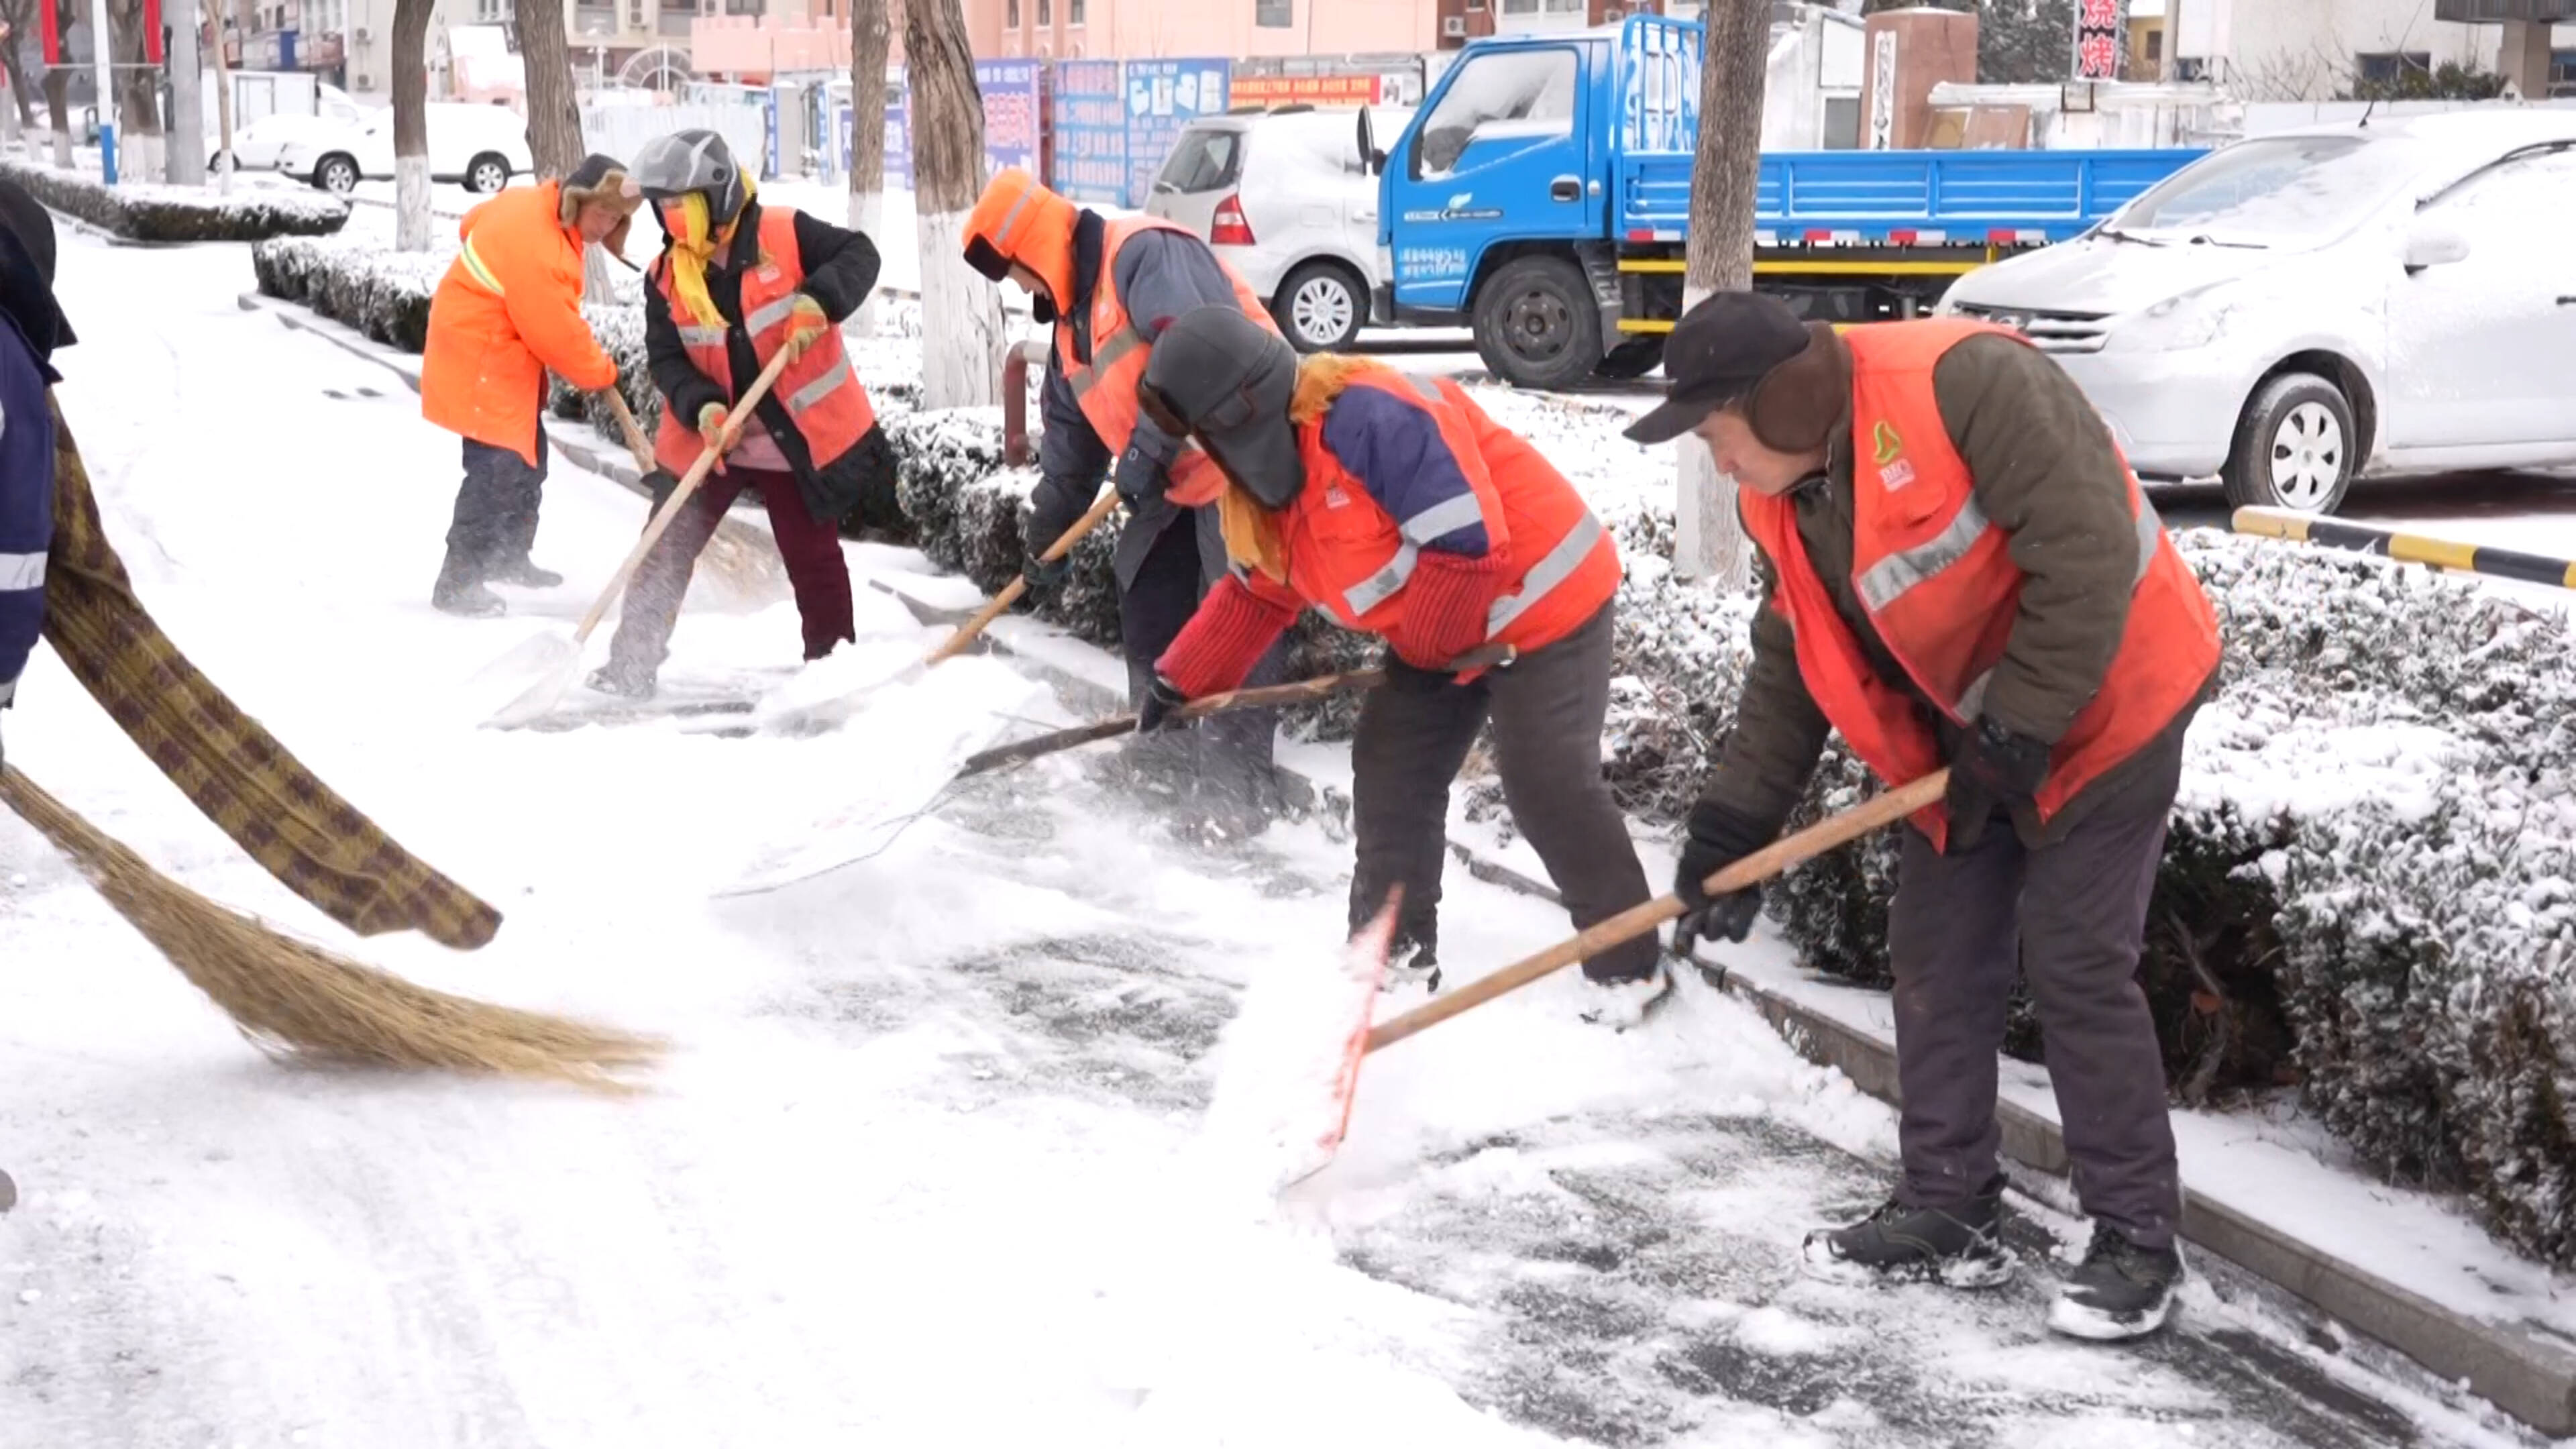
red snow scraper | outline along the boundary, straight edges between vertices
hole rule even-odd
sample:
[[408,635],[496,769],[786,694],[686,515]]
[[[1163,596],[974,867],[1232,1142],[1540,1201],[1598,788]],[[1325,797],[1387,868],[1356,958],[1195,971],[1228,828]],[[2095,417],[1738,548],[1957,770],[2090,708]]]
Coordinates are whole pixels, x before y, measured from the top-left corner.
[[726,426],[715,446],[706,448],[654,515],[645,530],[570,637],[548,634],[531,639],[485,671],[486,677],[537,675],[536,682],[485,722],[491,727],[516,729],[549,714],[579,681],[583,645],[622,593],[636,570],[724,453],[731,450],[741,430],[791,359],[791,351],[781,348],[731,410]]
[[[1237,1064],[1230,1059],[1214,1098],[1279,1102],[1281,1118],[1297,1113],[1297,1122],[1267,1134],[1282,1154],[1272,1181],[1282,1189],[1321,1171],[1331,1163],[1352,1110],[1361,1058],[1683,916],[1680,898],[1667,894],[1602,921],[1581,933],[1373,1028],[1369,1023],[1393,928],[1393,904],[1352,941],[1343,973],[1332,982],[1334,991],[1365,976],[1371,989],[1348,995],[1354,1018],[1321,1024],[1312,1034],[1305,1067],[1282,1067],[1275,1061],[1243,1063],[1244,1074],[1277,1070],[1275,1083],[1235,1082]],[[1709,877],[1705,886],[1714,895],[1757,884],[1943,800],[1950,772],[1942,769],[1788,836]],[[1311,1094],[1299,1101],[1294,1083],[1301,1080],[1331,1086],[1331,1095]],[[1328,1072],[1313,1065],[1328,1047],[1341,1053],[1336,1070]],[[1251,1040],[1266,1040],[1278,1033],[1266,1024],[1243,1033]],[[1253,1014],[1260,1000],[1249,994],[1237,1026]]]

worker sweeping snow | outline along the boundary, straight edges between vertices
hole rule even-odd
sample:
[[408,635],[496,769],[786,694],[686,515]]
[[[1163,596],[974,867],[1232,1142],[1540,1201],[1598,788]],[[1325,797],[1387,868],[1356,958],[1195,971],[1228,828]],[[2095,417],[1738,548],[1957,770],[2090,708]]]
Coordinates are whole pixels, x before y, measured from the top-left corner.
[[753,181],[714,131],[685,130],[652,142],[639,156],[635,174],[665,231],[665,248],[648,268],[644,306],[650,371],[664,401],[654,451],[662,468],[681,476],[723,435],[742,390],[776,357],[788,357],[777,383],[738,429],[735,444],[645,557],[627,595],[607,664],[589,679],[593,689],[634,698],[651,697],[696,560],[741,492],[756,490],[767,511],[802,620],[804,659],[815,661],[855,636],[851,583],[837,525],[869,493],[895,487],[895,455],[844,349],[838,325],[859,310],[876,284],[881,260],[870,238],[789,208],[762,206]]
[[1743,940],[1760,904],[1752,887],[1711,901],[1701,881],[1772,842],[1801,795],[1833,727],[1882,780],[1899,785],[1951,766],[1946,806],[1923,811],[1906,834],[1888,934],[1900,1082],[1902,1179],[1890,1201],[1861,1222],[1809,1235],[1805,1257],[1820,1274],[1997,1284],[2013,1271],[2002,1236],[1996,1088],[2009,988],[2026,975],[2036,1003],[2079,1199],[2096,1231],[2050,1317],[2059,1331],[2098,1340],[2137,1337],[2162,1325],[2181,1277],[2179,1180],[2157,1037],[2135,970],[2189,722],[2215,679],[2220,649],[2213,612],[2092,406],[2056,363],[2006,330],[1946,319],[1852,329],[1802,323],[1776,298],[1720,292],[1680,320],[1665,352],[1670,399],[1627,433],[1645,443],[1696,433],[1739,485],[1745,531],[1761,551],[1771,603],[1753,626],[1753,657],[1732,730],[1689,825],[1675,891],[1692,909],[1682,933]]
[[[1132,707],[1143,705],[1154,664],[1227,569],[1213,513],[1173,506],[1163,486],[1182,459],[1183,441],[1140,413],[1136,390],[1165,326],[1201,306],[1231,307],[1263,329],[1276,329],[1259,297],[1201,238],[1172,222],[1142,217],[1108,221],[1012,167],[995,175],[966,224],[966,261],[995,282],[1015,281],[1029,292],[1037,320],[1055,325],[1042,393],[1041,477],[1025,527],[1026,578],[1033,587],[1060,581],[1072,562],[1042,557],[1086,512],[1105,475],[1113,481],[1129,513],[1113,557]],[[1142,740],[1127,760],[1149,786],[1170,793],[1175,812],[1235,835],[1249,833],[1276,808],[1280,791],[1272,764],[1277,712],[1259,709],[1212,722],[1186,739]],[[1284,647],[1261,661],[1248,682],[1271,685],[1287,678]]]
[[[1494,423],[1454,382],[1417,380],[1367,360],[1319,354],[1301,365],[1286,342],[1231,307],[1192,310],[1163,333],[1140,389],[1144,407],[1175,435],[1193,435],[1220,469],[1173,490],[1176,504],[1216,507],[1233,572],[1215,587],[1157,664],[1139,728],[1159,728],[1190,698],[1234,688],[1308,604],[1389,642],[1388,681],[1363,703],[1353,748],[1356,861],[1348,923],[1357,932],[1399,886],[1404,894],[1389,964],[1437,985],[1437,922],[1450,784],[1489,719],[1507,802],[1580,928],[1649,900],[1646,878],[1600,767],[1620,562],[1614,542],[1565,478],[1525,441]],[[1651,934],[1584,962],[1586,979],[1610,992],[1591,1014],[1628,1021],[1668,988]],[[1515,656],[1501,667],[1460,669],[1461,660],[1497,644]]]
[[432,299],[421,377],[422,414],[427,421],[462,436],[463,477],[432,602],[441,611],[469,616],[498,615],[507,608],[490,583],[552,588],[562,576],[536,567],[531,557],[548,460],[543,424],[549,369],[586,393],[616,386],[618,372],[582,317],[585,246],[620,250],[642,195],[616,160],[593,154],[565,178],[504,191],[470,210],[459,225],[461,247]]

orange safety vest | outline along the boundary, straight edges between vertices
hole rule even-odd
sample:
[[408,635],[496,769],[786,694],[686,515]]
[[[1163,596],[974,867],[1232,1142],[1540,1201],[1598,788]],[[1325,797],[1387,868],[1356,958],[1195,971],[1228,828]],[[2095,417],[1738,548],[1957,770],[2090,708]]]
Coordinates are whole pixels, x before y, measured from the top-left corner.
[[[1969,470],[1952,443],[1934,397],[1932,369],[1952,345],[1981,332],[2020,335],[1979,323],[1937,319],[1856,326],[1842,334],[1853,356],[1855,594],[1889,651],[1924,696],[1961,727],[1978,717],[1989,680],[2009,641],[2024,575],[2009,556],[2010,536],[1978,508]],[[2036,804],[2042,822],[2052,817],[2092,781],[2151,742],[2199,693],[2220,660],[2218,630],[2211,604],[2170,540],[2131,471],[2126,481],[2136,527],[2137,575],[2125,633],[2098,692],[2055,746]],[[1812,697],[1860,758],[1889,785],[1911,782],[1944,764],[1937,738],[1905,691],[1877,675],[1805,554],[1790,501],[1747,492],[1739,502],[1748,531],[1773,563],[1779,587],[1773,601],[1794,627],[1799,668]],[[1946,842],[1946,813],[1936,805],[1913,817],[1938,848]]]
[[[1127,240],[1149,230],[1169,230],[1196,237],[1188,228],[1162,219],[1136,218],[1108,223],[1091,310],[1092,359],[1087,365],[1076,361],[1072,323],[1060,320],[1055,333],[1061,367],[1078,405],[1112,456],[1125,452],[1141,411],[1137,390],[1148,365],[1151,341],[1133,326],[1114,281],[1116,257]],[[1216,264],[1231,284],[1244,314],[1276,334],[1278,329],[1260,299],[1237,273],[1219,257]]]
[[[1374,368],[1349,376],[1345,388],[1377,388],[1428,408],[1476,494],[1493,548],[1507,551],[1509,581],[1489,613],[1487,638],[1529,652],[1566,637],[1592,618],[1615,594],[1623,573],[1615,544],[1570,483],[1529,443],[1496,424],[1456,385]],[[1385,635],[1402,618],[1421,539],[1411,538],[1323,442],[1324,415],[1297,425],[1306,485],[1277,518],[1288,562],[1289,585],[1302,599],[1327,610],[1345,627]],[[1442,520],[1440,533],[1459,521]]]
[[[781,401],[809,449],[812,467],[820,469],[863,440],[876,424],[870,397],[850,366],[838,327],[833,327],[782,370],[770,393]],[[741,318],[760,366],[766,368],[787,338],[787,323],[804,276],[791,208],[769,208],[762,211],[759,230],[759,259],[741,278]],[[696,369],[723,387],[730,402],[749,381],[733,379],[726,326],[700,326],[678,297],[667,262],[657,258],[652,275],[668,305],[684,349]],[[655,438],[656,462],[676,474],[685,473],[705,447],[692,419],[681,419],[665,406]]]

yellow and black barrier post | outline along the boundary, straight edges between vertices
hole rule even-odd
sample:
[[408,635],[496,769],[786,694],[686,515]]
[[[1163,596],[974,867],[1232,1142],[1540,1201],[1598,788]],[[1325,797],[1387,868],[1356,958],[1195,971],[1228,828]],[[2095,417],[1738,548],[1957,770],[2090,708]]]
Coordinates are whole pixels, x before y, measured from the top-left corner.
[[2248,506],[2235,510],[2231,526],[2235,532],[2379,554],[2394,560],[2576,590],[2576,561],[2387,530],[2341,520],[2277,509]]

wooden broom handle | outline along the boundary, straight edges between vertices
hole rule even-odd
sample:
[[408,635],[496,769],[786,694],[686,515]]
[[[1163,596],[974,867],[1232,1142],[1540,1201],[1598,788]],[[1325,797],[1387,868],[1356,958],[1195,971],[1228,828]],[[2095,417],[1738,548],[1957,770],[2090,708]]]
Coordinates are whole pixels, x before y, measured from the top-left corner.
[[[1382,671],[1368,670],[1313,678],[1291,684],[1244,689],[1195,699],[1173,711],[1176,718],[1194,719],[1230,711],[1293,705],[1312,701],[1345,691],[1362,691],[1380,687],[1385,677]],[[968,758],[958,772],[960,778],[1014,765],[1089,743],[1115,738],[1136,731],[1139,717],[1130,715],[1069,728],[984,751]]]
[[[1009,610],[1027,590],[1024,575],[1012,579],[992,600],[924,660],[925,667],[935,665],[964,651],[993,621]],[[1039,556],[1039,562],[1053,562],[1063,557],[1113,511],[1121,500],[1114,486],[1104,484],[1097,500],[1085,514]]]
[[[1679,897],[1668,894],[1603,920],[1578,935],[1371,1029],[1364,1049],[1373,1052],[1615,946],[1625,943],[1685,914]],[[1761,882],[1941,801],[1945,794],[1950,772],[1945,768],[1779,840],[1709,876],[1704,886],[1714,898]]]
[[[604,590],[582,618],[573,636],[576,646],[586,640],[627,585],[636,569],[713,467],[716,461],[734,445],[741,429],[792,358],[788,349],[780,349],[733,408],[715,445],[705,448],[658,511]],[[622,400],[617,406],[623,412]]]
[[613,383],[604,392],[636,464],[644,474],[649,475],[658,467],[652,447],[623,397],[620,384]]

